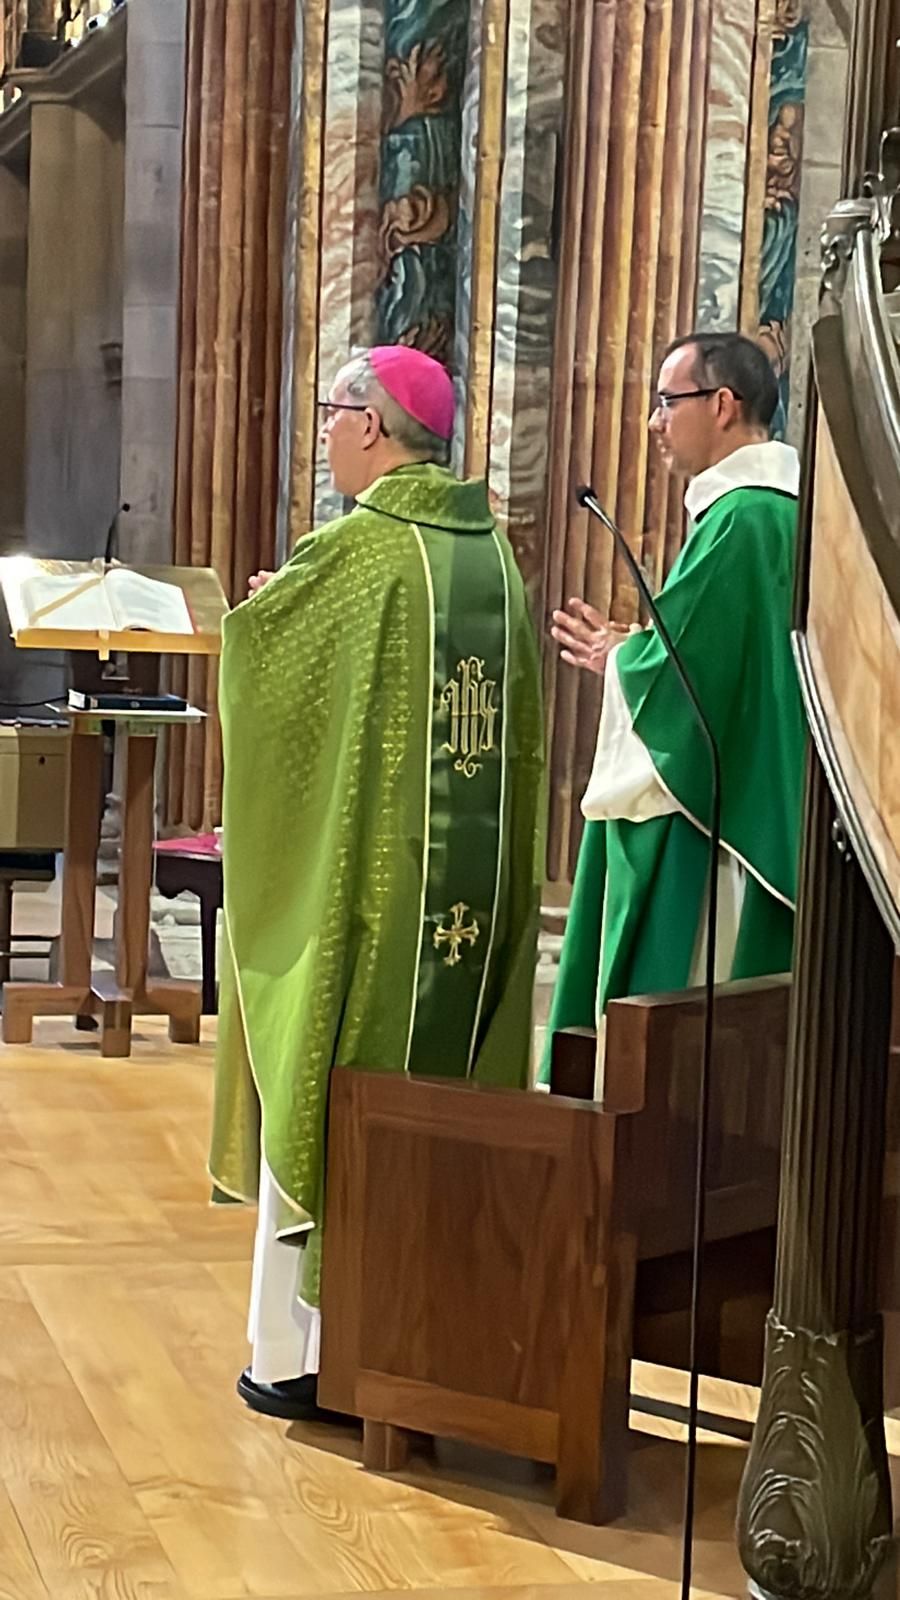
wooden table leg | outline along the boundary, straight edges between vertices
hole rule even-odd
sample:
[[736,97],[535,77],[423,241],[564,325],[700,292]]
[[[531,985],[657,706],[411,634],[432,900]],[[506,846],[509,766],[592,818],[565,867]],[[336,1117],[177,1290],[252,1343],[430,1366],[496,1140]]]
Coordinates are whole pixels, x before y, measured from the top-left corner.
[[67,987],[90,989],[96,901],[96,866],[100,837],[104,796],[102,792],[103,740],[101,735],[74,732],[71,743],[68,822],[64,857],[61,914],[60,982]]
[[12,916],[13,882],[11,878],[5,877],[0,880],[0,986],[8,983],[10,976],[10,961],[12,938]]
[[133,1008],[127,1000],[111,999],[101,1003],[101,1055],[105,1058],[127,1058],[131,1051]]
[[156,751],[156,736],[131,736],[127,739],[125,789],[119,880],[119,900],[116,927],[116,977],[120,988],[139,995],[145,993],[149,953],[150,901],[152,882],[152,851],[154,827],[154,782]]
[[385,1423],[365,1420],[363,1431],[363,1466],[369,1470],[389,1473],[403,1470],[407,1464],[409,1453],[409,1436],[406,1430]]
[[[609,1117],[605,1132],[603,1200],[595,1213],[585,1218],[576,1274],[569,1288],[571,1318],[568,1342],[561,1356],[556,1510],[559,1517],[599,1525],[614,1520],[625,1511],[627,1492],[629,1391],[637,1259],[637,1237],[623,1213],[622,1186],[616,1187],[617,1124],[626,1124],[628,1119]],[[586,1125],[581,1141],[572,1158],[586,1168],[594,1157]]]
[[202,1009],[204,1015],[215,1015],[217,1011],[216,978],[216,939],[219,898],[217,894],[205,894],[200,897],[201,923],[202,966]]
[[[174,1043],[199,1043],[201,999],[198,985],[170,980],[147,982],[150,923],[150,902],[153,872],[154,786],[156,759],[156,736],[130,736],[127,751],[116,948],[116,977],[120,993],[118,999],[138,1011],[145,1001],[169,1016],[169,1037]],[[116,1029],[126,1027],[124,1009],[120,1005]],[[127,1026],[130,1039],[130,1016]]]
[[102,812],[102,733],[79,731],[76,722],[71,751],[70,808],[64,870],[60,983],[7,984],[4,997],[3,1036],[6,1043],[30,1043],[35,1016],[75,1016],[77,1025],[89,1025],[99,1016],[102,1028],[101,1052],[109,1058],[130,1055],[133,1016],[151,1012],[168,1015],[170,1036],[174,1042],[196,1043],[200,1037],[201,986],[172,980],[148,983],[156,730],[122,731],[127,739],[124,804],[114,974],[92,973],[96,870]]

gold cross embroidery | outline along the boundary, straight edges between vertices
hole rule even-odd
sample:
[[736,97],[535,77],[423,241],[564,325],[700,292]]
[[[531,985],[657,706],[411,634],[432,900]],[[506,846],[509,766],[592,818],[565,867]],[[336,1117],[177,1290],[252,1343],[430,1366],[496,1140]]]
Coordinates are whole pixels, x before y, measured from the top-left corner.
[[466,941],[471,947],[476,943],[480,931],[477,923],[474,919],[468,927],[464,925],[464,919],[470,908],[464,903],[460,902],[451,907],[452,925],[448,928],[438,927],[434,935],[434,946],[438,951],[446,944],[450,944],[450,952],[444,959],[444,964],[451,968],[461,962],[460,946]]

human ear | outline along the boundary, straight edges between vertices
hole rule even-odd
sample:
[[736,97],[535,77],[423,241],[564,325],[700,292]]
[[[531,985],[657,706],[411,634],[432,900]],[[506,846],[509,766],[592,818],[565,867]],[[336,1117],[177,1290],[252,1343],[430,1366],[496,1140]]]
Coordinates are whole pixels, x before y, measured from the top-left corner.
[[368,407],[365,412],[365,432],[363,440],[363,448],[368,449],[373,447],[377,442],[381,434],[382,428],[381,420],[377,412]]

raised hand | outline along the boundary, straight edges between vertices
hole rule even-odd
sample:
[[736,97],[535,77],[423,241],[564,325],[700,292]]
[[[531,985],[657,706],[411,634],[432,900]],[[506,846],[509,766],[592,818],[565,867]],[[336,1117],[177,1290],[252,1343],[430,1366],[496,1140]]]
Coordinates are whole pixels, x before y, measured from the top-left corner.
[[599,674],[603,673],[610,650],[633,631],[639,631],[638,627],[606,621],[596,609],[580,598],[574,597],[567,602],[567,609],[553,611],[551,635],[561,647],[561,659],[570,665]]

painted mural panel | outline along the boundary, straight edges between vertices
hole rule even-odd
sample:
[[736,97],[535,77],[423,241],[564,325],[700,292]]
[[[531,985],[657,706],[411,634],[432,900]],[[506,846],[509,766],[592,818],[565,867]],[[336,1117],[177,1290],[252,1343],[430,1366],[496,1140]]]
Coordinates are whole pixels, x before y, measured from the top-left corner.
[[773,54],[769,122],[769,146],[766,179],[765,216],[760,273],[760,337],[779,375],[781,399],[777,421],[779,434],[785,430],[790,386],[790,327],[794,301],[809,33],[808,0],[777,0]]
[[385,94],[380,189],[381,213],[379,237],[381,277],[376,299],[380,340],[415,344],[449,365],[453,346],[456,270],[456,228],[460,172],[461,101],[465,72],[469,17],[469,0],[387,0],[385,15]]

